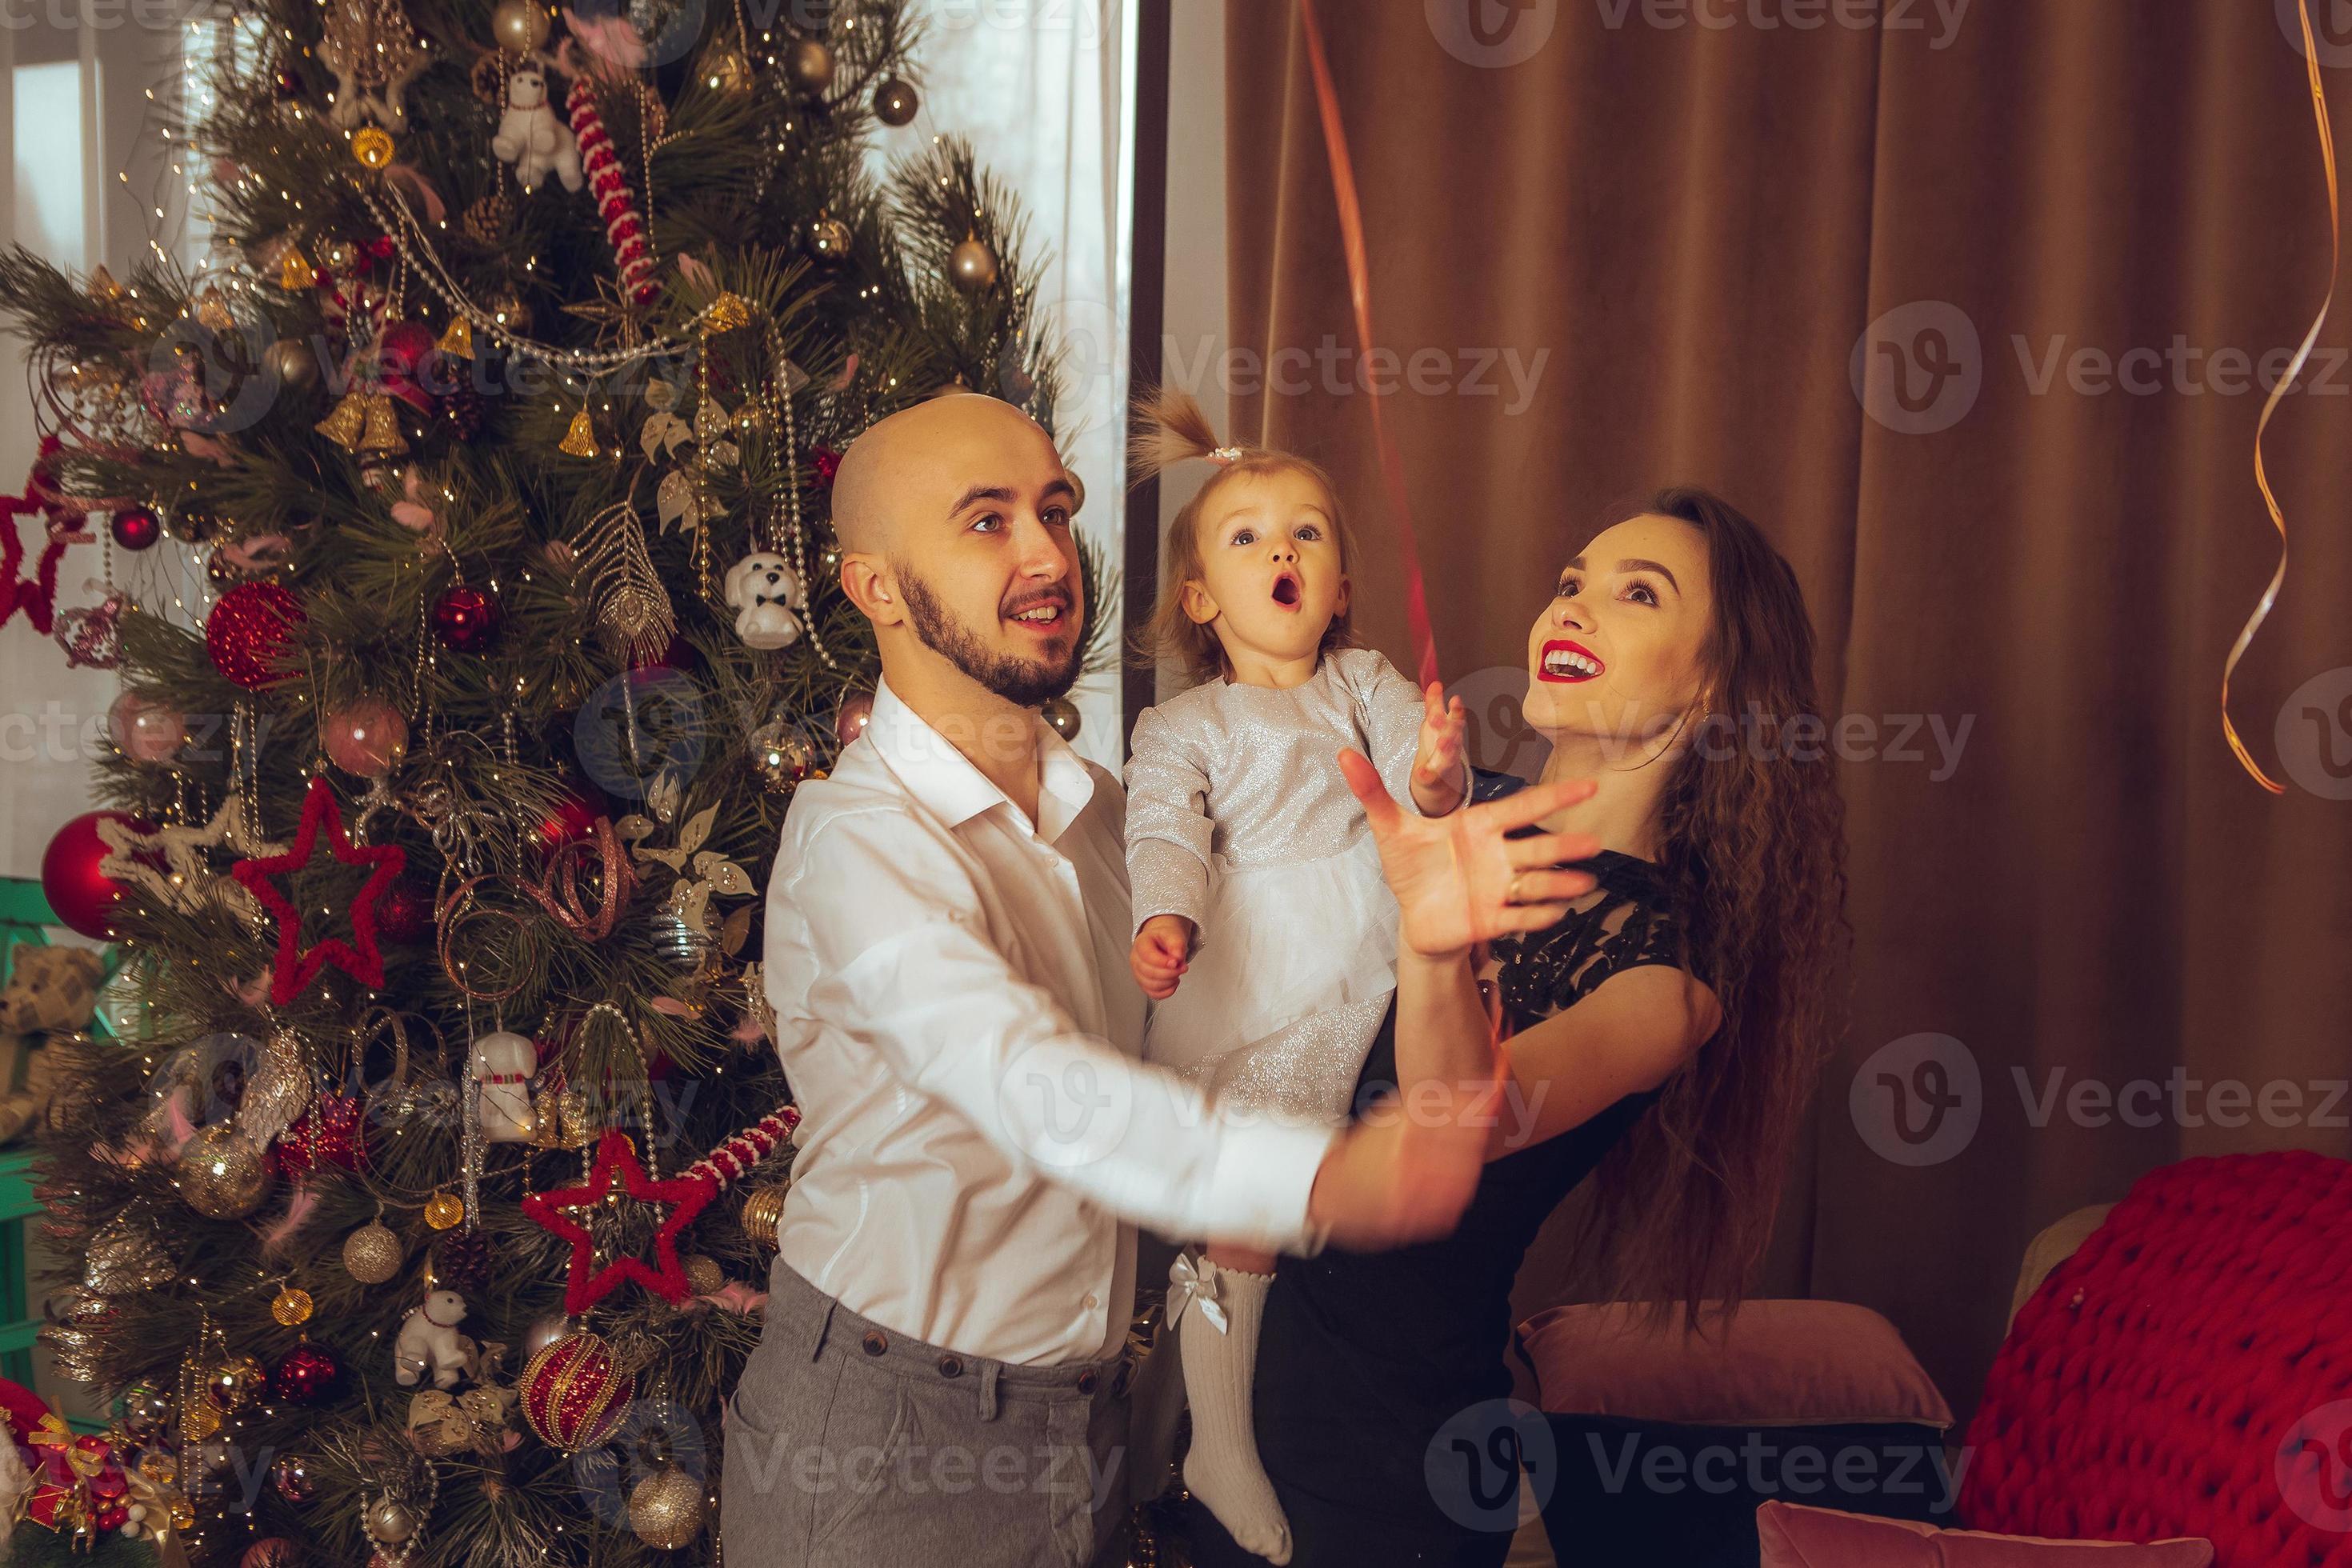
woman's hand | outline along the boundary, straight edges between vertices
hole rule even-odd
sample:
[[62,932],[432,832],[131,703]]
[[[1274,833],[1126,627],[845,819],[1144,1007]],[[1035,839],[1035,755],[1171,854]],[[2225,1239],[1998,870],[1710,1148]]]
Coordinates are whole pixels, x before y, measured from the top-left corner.
[[1531,785],[1510,796],[1434,819],[1405,813],[1388,794],[1372,762],[1349,749],[1339,754],[1343,775],[1368,814],[1386,878],[1402,910],[1402,941],[1415,954],[1433,959],[1459,959],[1476,942],[1549,926],[1566,915],[1568,902],[1594,888],[1594,879],[1583,871],[1554,869],[1563,863],[1586,859],[1600,852],[1598,840],[1586,833],[1540,833],[1514,840],[1506,835],[1590,797],[1597,786],[1589,781]]

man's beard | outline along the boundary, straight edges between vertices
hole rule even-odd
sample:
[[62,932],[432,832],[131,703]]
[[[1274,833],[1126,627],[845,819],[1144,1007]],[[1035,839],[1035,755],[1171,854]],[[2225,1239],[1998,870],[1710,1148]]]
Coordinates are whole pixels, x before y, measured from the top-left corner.
[[[895,571],[913,629],[920,641],[984,689],[1017,706],[1033,709],[1068,693],[1081,673],[1088,625],[1082,617],[1067,655],[1058,665],[994,651],[969,626],[953,617],[922,580],[900,564]],[[1067,595],[1074,603],[1078,596],[1074,590]]]

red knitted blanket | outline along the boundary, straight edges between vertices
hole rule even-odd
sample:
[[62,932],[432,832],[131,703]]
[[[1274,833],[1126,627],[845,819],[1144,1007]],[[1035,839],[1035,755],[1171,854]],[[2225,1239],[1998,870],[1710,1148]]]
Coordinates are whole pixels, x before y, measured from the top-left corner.
[[1959,1510],[1969,1528],[2053,1537],[2143,1541],[2185,1535],[2211,1540],[2217,1568],[2352,1568],[2352,1163],[2300,1152],[2191,1160],[2151,1173],[2022,1308],[1998,1355],[1971,1429]]

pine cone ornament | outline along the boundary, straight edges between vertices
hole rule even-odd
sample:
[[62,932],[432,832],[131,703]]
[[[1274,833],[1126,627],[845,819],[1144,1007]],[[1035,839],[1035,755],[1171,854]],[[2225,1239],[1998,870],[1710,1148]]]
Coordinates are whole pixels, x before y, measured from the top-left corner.
[[433,1271],[437,1283],[464,1296],[481,1294],[489,1282],[495,1260],[492,1244],[488,1237],[476,1231],[459,1231],[445,1237],[435,1247]]
[[487,405],[482,392],[467,381],[460,381],[441,395],[437,403],[436,417],[439,433],[454,445],[466,445],[474,442],[482,430],[487,416]]

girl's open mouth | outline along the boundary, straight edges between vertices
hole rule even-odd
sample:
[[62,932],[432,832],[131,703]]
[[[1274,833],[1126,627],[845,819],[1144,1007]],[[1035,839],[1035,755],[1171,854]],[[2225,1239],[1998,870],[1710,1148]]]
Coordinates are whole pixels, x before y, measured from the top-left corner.
[[1298,608],[1301,596],[1301,584],[1293,573],[1286,572],[1277,576],[1272,591],[1273,599],[1279,605],[1287,609]]
[[1565,639],[1548,642],[1543,648],[1539,667],[1539,678],[1547,682],[1575,683],[1596,678],[1606,668],[1598,657],[1579,644]]

